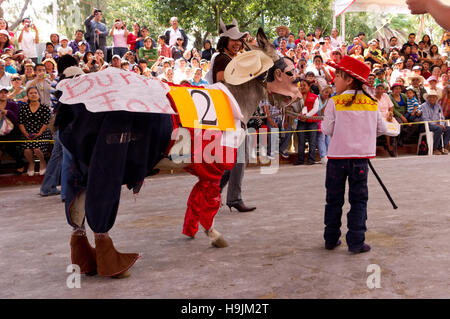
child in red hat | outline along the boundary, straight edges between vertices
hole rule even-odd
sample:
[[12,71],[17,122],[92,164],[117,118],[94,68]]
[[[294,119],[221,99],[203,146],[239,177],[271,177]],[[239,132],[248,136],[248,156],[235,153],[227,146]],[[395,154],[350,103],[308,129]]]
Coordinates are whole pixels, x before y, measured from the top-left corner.
[[345,55],[337,65],[333,60],[326,63],[336,69],[334,82],[337,95],[331,98],[327,104],[322,125],[322,132],[331,137],[329,145],[326,182],[325,231],[324,229],[325,248],[331,250],[340,245],[342,208],[344,201],[346,180],[349,184],[349,201],[351,208],[347,215],[348,229],[346,240],[349,251],[353,253],[360,253],[370,251],[370,246],[365,243],[368,193],[367,181],[368,171],[368,160],[376,156],[376,137],[386,133],[387,129],[374,97],[367,93],[367,79],[370,73],[369,67],[362,62]]

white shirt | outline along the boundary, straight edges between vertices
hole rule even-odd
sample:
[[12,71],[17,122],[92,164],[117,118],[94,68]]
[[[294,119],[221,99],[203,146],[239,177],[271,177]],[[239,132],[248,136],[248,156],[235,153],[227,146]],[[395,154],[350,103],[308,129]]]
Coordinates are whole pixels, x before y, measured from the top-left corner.
[[171,46],[176,45],[178,37],[179,38],[183,38],[181,33],[178,27],[175,31],[173,28],[170,28],[170,33],[169,46]]
[[26,58],[37,58],[37,52],[35,40],[35,33],[34,33],[30,31],[23,31],[22,40],[19,44],[19,48],[22,49]]
[[65,47],[67,48],[59,47],[57,51],[61,56],[64,55],[68,54],[72,54],[72,50],[73,51],[71,47],[69,46]]
[[10,87],[11,85],[11,74],[7,72],[5,72],[3,76],[0,79],[0,87]]
[[332,37],[330,37],[331,41],[330,39],[330,45],[331,43],[332,48],[340,48],[342,41],[340,36],[339,35],[336,39]]

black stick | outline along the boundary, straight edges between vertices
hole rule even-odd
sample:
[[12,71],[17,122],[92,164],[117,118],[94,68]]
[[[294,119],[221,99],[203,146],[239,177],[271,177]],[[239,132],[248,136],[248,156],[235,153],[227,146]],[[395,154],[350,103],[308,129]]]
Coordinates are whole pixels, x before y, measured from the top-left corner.
[[393,209],[397,209],[398,207],[393,200],[389,192],[385,186],[377,173],[372,165],[370,160],[368,160],[368,163],[370,168],[380,184],[388,198],[391,203],[393,207]]

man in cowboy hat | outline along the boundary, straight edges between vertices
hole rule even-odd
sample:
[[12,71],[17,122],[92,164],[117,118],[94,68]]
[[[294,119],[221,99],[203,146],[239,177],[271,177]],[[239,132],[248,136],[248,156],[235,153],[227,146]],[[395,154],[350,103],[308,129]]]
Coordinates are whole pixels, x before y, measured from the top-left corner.
[[331,250],[340,245],[342,208],[345,201],[345,185],[348,178],[349,186],[349,200],[351,207],[347,215],[348,229],[346,240],[349,251],[353,253],[361,253],[369,251],[371,247],[365,243],[368,193],[367,179],[368,171],[368,159],[375,157],[377,136],[385,135],[387,128],[376,102],[370,95],[366,93],[367,79],[370,73],[370,68],[361,61],[345,55],[339,64],[330,61],[326,62],[336,69],[336,76],[334,81],[337,95],[331,98],[326,106],[324,118],[322,125],[322,132],[330,137],[326,178],[325,230],[324,229],[325,248]]
[[[422,113],[421,121],[435,121],[444,120],[442,108],[438,102],[438,92],[435,90],[431,90],[423,96],[427,101],[421,105]],[[447,122],[434,122],[429,124],[429,129],[434,133],[433,150],[433,155],[447,155],[449,150],[445,149],[449,142],[450,138],[450,129],[444,124]],[[441,145],[441,136],[443,136],[443,145]]]
[[421,104],[425,102],[425,98],[424,96],[427,92],[423,85],[424,85],[424,78],[420,75],[413,73],[408,78],[409,86],[412,86],[419,102]]
[[278,26],[276,29],[277,37],[273,42],[274,47],[275,47],[277,50],[280,44],[280,40],[288,38],[288,37],[290,33],[290,29],[286,26],[282,25],[284,26]]

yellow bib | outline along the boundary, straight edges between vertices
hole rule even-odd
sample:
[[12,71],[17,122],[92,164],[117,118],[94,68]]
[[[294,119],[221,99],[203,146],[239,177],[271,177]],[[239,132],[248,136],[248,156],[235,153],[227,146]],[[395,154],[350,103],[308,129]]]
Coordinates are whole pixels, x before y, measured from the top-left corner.
[[173,100],[176,106],[182,126],[188,128],[193,128],[210,129],[223,131],[230,130],[236,130],[232,109],[228,97],[223,91],[216,89],[208,89],[192,87],[172,87],[169,93]]
[[343,94],[332,97],[333,101],[334,99],[336,111],[378,111],[378,106],[376,102],[372,100],[364,94],[357,94],[357,95],[352,105],[346,107],[346,103],[350,102],[353,98],[353,94]]

